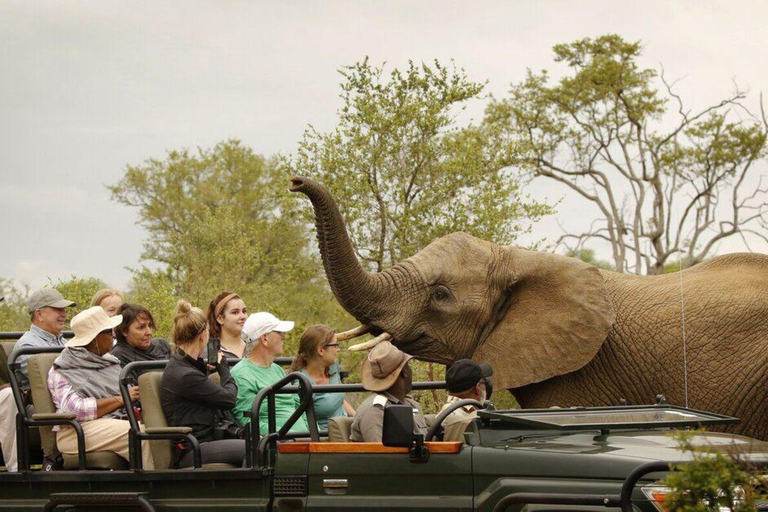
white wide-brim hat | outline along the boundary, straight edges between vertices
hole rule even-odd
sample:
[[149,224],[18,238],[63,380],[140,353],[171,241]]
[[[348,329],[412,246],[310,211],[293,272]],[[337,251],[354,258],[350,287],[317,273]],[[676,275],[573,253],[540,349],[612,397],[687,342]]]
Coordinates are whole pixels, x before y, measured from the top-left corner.
[[117,315],[110,318],[101,306],[93,306],[81,312],[74,317],[71,322],[71,327],[76,335],[66,343],[66,347],[81,347],[90,344],[97,335],[102,331],[116,328],[122,321],[122,315]]

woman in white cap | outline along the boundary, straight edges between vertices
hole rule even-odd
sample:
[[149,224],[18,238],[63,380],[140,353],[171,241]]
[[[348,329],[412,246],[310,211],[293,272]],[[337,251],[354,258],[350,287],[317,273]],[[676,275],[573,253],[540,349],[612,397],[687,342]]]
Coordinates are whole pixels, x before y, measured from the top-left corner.
[[[129,461],[128,436],[130,426],[125,414],[123,401],[118,384],[121,366],[118,359],[109,354],[113,341],[113,329],[123,320],[120,315],[109,317],[101,306],[94,306],[76,315],[70,323],[75,336],[67,342],[61,354],[55,361],[48,377],[48,387],[58,413],[74,414],[82,426],[85,436],[86,452],[111,451]],[[73,429],[66,426],[57,426],[57,447],[61,453],[77,455],[77,438]],[[154,464],[148,442],[143,441],[142,454],[144,469],[154,469]],[[130,388],[131,400],[139,400],[138,388]]]
[[[246,356],[231,370],[238,389],[237,403],[232,411],[238,424],[244,426],[248,420],[244,413],[251,410],[254,398],[260,390],[277,382],[286,375],[284,370],[273,361],[283,353],[285,334],[294,328],[294,322],[280,320],[268,312],[259,312],[249,316],[244,325],[241,335],[246,344],[245,352]],[[298,395],[288,394],[276,394],[275,401],[276,428],[280,429],[299,406],[300,402]],[[260,432],[263,435],[268,432],[268,413],[266,399],[259,412]],[[308,432],[307,420],[303,415],[292,427],[293,432]]]

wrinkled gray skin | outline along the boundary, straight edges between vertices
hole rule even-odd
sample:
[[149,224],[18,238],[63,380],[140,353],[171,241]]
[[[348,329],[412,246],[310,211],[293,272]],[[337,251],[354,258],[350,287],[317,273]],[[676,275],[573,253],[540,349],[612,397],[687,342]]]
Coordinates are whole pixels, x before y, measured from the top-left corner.
[[388,332],[397,346],[423,360],[446,363],[465,357],[494,366],[494,387],[510,389],[523,408],[614,405],[623,397],[633,404],[652,403],[656,394],[665,394],[670,404],[685,405],[682,297],[685,303],[685,340],[688,375],[688,406],[742,418],[736,431],[768,440],[768,349],[768,256],[753,254],[735,254],[719,257],[683,271],[683,298],[679,273],[659,276],[635,276],[602,271],[576,259],[490,243],[459,232],[438,239],[412,257],[377,274],[367,273],[357,260],[335,202],[321,185],[304,178],[294,178],[291,190],[305,193],[314,205],[319,246],[330,285],[341,305],[360,322],[371,326],[374,333]]

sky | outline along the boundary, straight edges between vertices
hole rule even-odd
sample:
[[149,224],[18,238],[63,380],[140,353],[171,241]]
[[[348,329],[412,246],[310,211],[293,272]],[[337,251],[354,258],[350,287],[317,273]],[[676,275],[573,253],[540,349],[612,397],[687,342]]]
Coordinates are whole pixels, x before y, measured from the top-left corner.
[[[105,186],[118,182],[127,165],[137,165],[149,158],[161,158],[171,149],[209,147],[227,138],[238,138],[261,154],[292,153],[309,123],[324,131],[333,128],[339,101],[339,69],[369,56],[373,63],[387,62],[388,69],[413,61],[453,60],[475,81],[488,81],[487,92],[503,98],[512,83],[522,79],[526,69],[552,68],[552,45],[612,33],[644,43],[643,66],[658,68],[662,63],[668,76],[683,79],[677,88],[692,107],[703,107],[731,93],[734,82],[751,92],[748,103],[755,108],[760,91],[768,92],[768,1],[483,1],[297,1],[251,2],[237,0],[158,2],[4,0],[0,5],[0,138],[0,277],[35,288],[67,276],[97,277],[114,287],[125,288],[139,262],[146,233],[138,223],[137,211],[113,202]],[[570,213],[573,198],[565,197],[558,216],[534,227],[534,237],[557,238],[561,225],[579,221]],[[561,199],[563,191],[537,184],[529,190],[536,198]],[[466,122],[483,114],[481,103],[469,109]],[[720,252],[742,249],[726,245]]]

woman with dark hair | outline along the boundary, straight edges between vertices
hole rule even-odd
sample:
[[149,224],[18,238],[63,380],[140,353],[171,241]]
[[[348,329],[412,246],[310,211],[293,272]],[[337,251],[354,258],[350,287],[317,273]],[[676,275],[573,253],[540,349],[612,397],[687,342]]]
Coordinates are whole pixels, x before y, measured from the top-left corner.
[[[109,352],[112,347],[112,329],[122,321],[120,316],[109,317],[102,307],[94,306],[76,315],[70,323],[75,335],[67,344],[49,372],[47,383],[57,413],[74,414],[85,434],[85,452],[112,451],[129,461],[129,437],[130,423],[126,420],[125,405],[119,387],[120,363]],[[65,454],[76,455],[78,451],[78,441],[74,430],[70,426],[60,425],[54,427],[58,450]],[[142,456],[144,469],[154,469],[154,462],[148,441],[142,441]],[[139,400],[139,391],[136,386],[128,389],[132,400]]]
[[148,361],[169,359],[171,354],[171,348],[167,341],[160,338],[151,338],[157,328],[154,319],[149,309],[134,303],[123,303],[118,310],[118,314],[122,316],[122,322],[115,329],[116,344],[111,353],[120,360],[121,367],[131,362],[138,361]]
[[[333,384],[340,384],[340,368],[336,359],[340,349],[335,330],[325,325],[312,325],[305,330],[300,339],[298,352],[289,371],[301,371],[310,377],[316,385]],[[355,414],[355,410],[345,398],[343,393],[313,393],[316,422],[319,430],[327,430],[329,418],[337,416],[351,416]]]
[[247,310],[244,302],[235,292],[223,291],[214,298],[209,305],[207,313],[207,318],[210,330],[211,340],[219,339],[220,349],[225,357],[237,359],[244,357],[245,343],[240,336],[247,317]]
[[[183,426],[192,428],[192,433],[200,443],[202,463],[230,463],[238,466],[242,465],[245,453],[245,441],[241,439],[216,439],[217,415],[222,411],[227,411],[235,406],[238,390],[227,363],[220,350],[214,367],[219,373],[220,385],[208,379],[205,363],[201,357],[209,341],[209,330],[205,315],[199,308],[193,307],[187,301],[179,300],[175,319],[173,336],[175,351],[162,375],[160,397],[163,410],[170,426]],[[178,467],[190,467],[193,463],[193,452],[190,445],[185,442],[174,447],[174,465]]]

